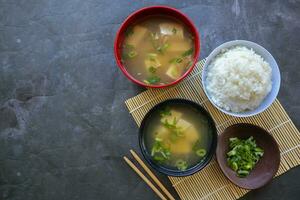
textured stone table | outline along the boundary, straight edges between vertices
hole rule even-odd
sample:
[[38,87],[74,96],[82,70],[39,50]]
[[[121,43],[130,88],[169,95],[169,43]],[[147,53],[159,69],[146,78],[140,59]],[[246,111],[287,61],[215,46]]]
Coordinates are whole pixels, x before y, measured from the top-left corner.
[[[84,0],[0,0],[0,200],[66,200],[131,199],[156,199],[154,193],[133,172],[121,158],[128,153],[130,148],[138,149],[137,142],[137,127],[124,105],[126,99],[137,94],[143,90],[127,80],[116,66],[113,54],[113,43],[116,31],[120,24],[129,13],[143,6],[155,4],[166,4],[177,8],[185,13],[194,21],[200,32],[202,41],[201,58],[205,58],[218,44],[235,39],[244,39],[256,42],[267,48],[277,60],[281,70],[282,82],[279,98],[298,128],[300,127],[300,108],[299,104],[300,88],[299,60],[300,54],[300,0],[283,1],[277,0],[262,1],[246,0],[234,1],[230,0],[218,1],[151,1]],[[298,199],[300,192],[300,167],[290,171],[262,189],[251,192],[241,199]],[[165,176],[161,176],[167,186],[172,187]]]

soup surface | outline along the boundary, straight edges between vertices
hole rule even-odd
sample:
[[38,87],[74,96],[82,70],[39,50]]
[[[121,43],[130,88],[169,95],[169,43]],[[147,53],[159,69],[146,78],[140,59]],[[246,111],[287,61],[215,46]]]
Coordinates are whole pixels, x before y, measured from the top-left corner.
[[150,119],[148,124],[145,128],[146,133],[145,136],[145,145],[147,150],[152,157],[153,161],[169,169],[177,169],[183,171],[192,167],[204,159],[211,144],[212,136],[208,118],[200,112],[191,106],[178,104],[169,107],[165,107],[153,114]]
[[194,44],[192,36],[185,25],[175,19],[162,16],[153,16],[139,22],[128,28],[126,31],[125,37],[122,48],[122,62],[129,73],[135,78],[149,85],[160,85],[167,84],[176,80],[182,76],[192,65],[192,58],[194,51]]

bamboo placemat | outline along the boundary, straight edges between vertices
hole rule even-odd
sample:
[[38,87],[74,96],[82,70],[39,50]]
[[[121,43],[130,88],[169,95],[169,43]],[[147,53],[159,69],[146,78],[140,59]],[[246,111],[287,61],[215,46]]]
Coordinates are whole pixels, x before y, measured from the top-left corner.
[[[227,127],[233,124],[242,122],[255,124],[264,128],[270,132],[278,142],[281,154],[281,161],[279,169],[276,175],[277,177],[292,168],[300,164],[300,136],[299,132],[277,99],[266,111],[256,116],[245,118],[239,118],[226,115],[217,110],[207,99],[202,88],[201,79],[201,73],[205,60],[198,62],[194,70],[185,80],[173,87],[164,90],[158,89],[150,89],[134,97],[129,99],[125,102],[131,114],[138,125],[139,126],[146,113],[155,105],[160,102],[170,98],[185,98],[196,102],[200,104],[211,114],[215,121],[217,128],[219,134]],[[185,177],[169,177],[170,180],[181,199],[197,200],[202,199],[215,199],[219,200],[228,199],[236,199],[246,194],[249,190],[242,189],[234,185],[224,176],[217,163],[214,157],[211,162],[203,169],[199,172],[191,176]]]

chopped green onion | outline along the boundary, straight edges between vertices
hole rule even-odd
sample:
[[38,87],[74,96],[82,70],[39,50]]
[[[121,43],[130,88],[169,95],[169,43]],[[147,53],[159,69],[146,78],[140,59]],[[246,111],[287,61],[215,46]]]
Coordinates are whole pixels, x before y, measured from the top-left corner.
[[184,60],[181,58],[177,58],[176,61],[176,63],[180,63]]
[[182,57],[185,57],[193,54],[193,48],[190,49],[186,51],[182,54]]
[[163,53],[168,47],[169,49],[170,44],[168,43],[167,43],[163,44],[163,45],[158,47],[157,50],[158,52]]
[[157,57],[157,54],[153,53],[149,53],[147,54],[149,58],[153,58]]
[[172,122],[174,123],[170,123],[166,118],[165,121],[163,123],[164,126],[169,129],[176,129],[177,127],[176,128],[176,123]]
[[171,112],[171,108],[169,106],[165,106],[164,108],[159,111],[160,112],[160,116],[162,117],[167,116],[171,116],[172,114]]
[[[147,81],[147,84],[154,84],[159,82],[160,80],[161,79],[157,76],[153,76],[149,77],[146,81]],[[145,83],[145,80],[144,81]]]
[[234,149],[230,151],[227,153],[227,156],[232,156],[236,155],[236,150]]
[[178,170],[182,171],[186,170],[188,166],[186,161],[185,161],[181,159],[180,159],[176,161],[175,166],[176,166]]
[[257,147],[256,143],[253,137],[249,137],[248,139],[239,139],[235,137],[229,139],[229,147],[230,151],[228,152],[227,153],[227,162],[231,169],[232,169],[238,173],[236,174],[240,177],[246,177],[255,166],[255,165],[263,155],[264,152],[262,148]]
[[165,158],[161,156],[153,156],[153,158],[155,161],[162,162],[166,159]]
[[157,54],[153,53],[148,53],[147,55],[150,61],[151,61],[155,62],[156,60]]
[[127,49],[131,50],[135,49],[135,46],[130,44],[126,44],[123,46]]
[[170,60],[169,63],[180,63],[184,60],[181,58],[174,58]]
[[238,170],[237,172],[240,177],[247,177],[245,176],[249,175],[250,172],[246,170]]
[[254,152],[256,156],[262,157],[264,152],[256,152],[258,151]]
[[[177,127],[177,123],[178,121],[176,117],[174,117],[172,122],[169,122],[168,119],[165,119],[162,123],[164,126],[165,127],[171,131],[171,135],[172,139],[170,139],[174,142],[179,137],[183,137],[185,136],[181,129],[181,127]],[[166,116],[171,115],[171,112],[167,110],[168,111],[161,112],[161,114],[159,114],[163,117]]]
[[149,70],[150,73],[156,73],[157,69],[155,67],[151,66],[150,66],[148,70]]
[[204,149],[198,149],[196,152],[196,154],[200,157],[204,157],[206,154],[206,150]]
[[134,51],[131,51],[128,53],[128,57],[131,58],[133,58],[137,56],[137,52],[133,50]]
[[231,161],[230,166],[234,171],[237,171],[238,170],[238,166],[236,162],[232,162]]
[[130,51],[127,53],[123,53],[122,56],[122,60],[125,60],[131,58],[135,58],[133,57],[137,56],[137,52],[135,51],[135,47],[133,45],[129,44],[124,44],[124,49],[125,47],[126,51]]
[[163,144],[163,140],[161,138],[157,138],[157,136],[151,150],[151,155],[154,160],[159,162],[163,162],[169,159],[171,154],[169,148],[168,148]]

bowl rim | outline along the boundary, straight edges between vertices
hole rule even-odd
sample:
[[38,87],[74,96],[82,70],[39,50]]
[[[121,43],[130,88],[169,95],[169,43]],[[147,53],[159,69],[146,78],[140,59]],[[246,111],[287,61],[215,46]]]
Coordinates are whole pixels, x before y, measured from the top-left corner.
[[[157,104],[149,110],[143,119],[140,126],[139,130],[139,134],[138,138],[139,142],[139,146],[143,156],[146,161],[152,168],[161,173],[170,176],[176,177],[189,176],[199,171],[205,167],[211,160],[215,154],[217,146],[218,136],[216,126],[214,121],[212,117],[209,112],[204,109],[201,105],[193,101],[187,99],[179,98],[172,98],[174,99],[169,99],[164,101]],[[145,134],[144,129],[148,119],[152,114],[154,112],[159,108],[170,103],[177,103],[185,105],[189,105],[195,108],[205,115],[209,121],[212,127],[212,130],[211,135],[212,133],[211,145],[208,151],[207,150],[208,153],[206,157],[200,162],[196,164],[192,167],[184,171],[174,170],[163,167],[156,163],[152,161],[152,160],[146,149],[144,142],[144,136]]]
[[[201,79],[203,88],[205,94],[209,100],[213,105],[216,108],[220,111],[228,115],[236,117],[248,117],[256,115],[261,113],[267,109],[276,99],[280,89],[281,81],[280,69],[275,59],[269,51],[262,46],[254,42],[246,40],[231,40],[233,41],[228,41],[216,47],[209,55],[206,59],[205,63],[203,67]],[[271,69],[276,71],[278,78],[277,84],[275,88],[273,86],[272,88],[265,98],[272,92],[272,89],[274,93],[275,92],[272,96],[274,96],[272,100],[267,104],[259,110],[255,110],[257,109],[256,107],[253,111],[251,109],[252,113],[247,113],[248,111],[239,113],[226,110],[222,108],[215,104],[215,103],[210,96],[206,88],[206,80],[207,68],[208,68],[211,61],[219,54],[221,50],[226,49],[233,47],[234,46],[244,46],[252,49],[253,46],[260,49],[260,50],[265,52],[274,63],[275,64],[269,67],[273,68]],[[262,55],[256,52],[257,54],[261,56],[265,59]],[[261,102],[261,103],[265,101],[265,99]]]
[[[149,88],[163,88],[174,85],[178,83],[184,79],[187,75],[191,73],[195,66],[197,62],[200,55],[200,36],[198,31],[196,27],[193,22],[187,15],[175,8],[163,5],[155,5],[151,6],[143,7],[133,12],[129,15],[127,17],[122,23],[119,28],[116,34],[114,42],[114,55],[118,66],[126,77],[130,80],[136,84]],[[120,37],[123,32],[128,26],[129,21],[136,15],[148,10],[152,10],[154,9],[166,9],[171,11],[179,15],[187,21],[185,22],[181,22],[184,23],[190,29],[194,37],[194,45],[195,49],[194,51],[193,62],[191,66],[181,77],[170,83],[162,85],[149,85],[135,78],[127,71],[125,67],[122,63],[118,52],[118,46]]]
[[[219,166],[221,170],[227,179],[234,184],[239,187],[245,189],[251,190],[260,188],[266,185],[271,182],[273,178],[276,174],[278,171],[280,164],[280,153],[279,146],[277,142],[273,136],[268,131],[261,127],[257,125],[249,123],[237,123],[227,127],[218,137],[218,142],[216,150],[216,159]],[[219,138],[223,137],[226,132],[227,132],[229,128],[234,128],[242,125],[243,126],[248,126],[262,130],[264,134],[268,135],[268,136],[274,145],[274,147],[278,153],[278,154],[274,155],[277,156],[278,160],[278,162],[276,166],[275,171],[272,176],[273,177],[268,178],[266,182],[263,184],[256,187],[247,187],[239,185],[231,178],[225,169],[225,166],[221,165],[220,162],[221,159],[225,159],[219,154],[218,155],[218,151],[220,143],[221,140]],[[246,176],[245,180],[247,178]]]

